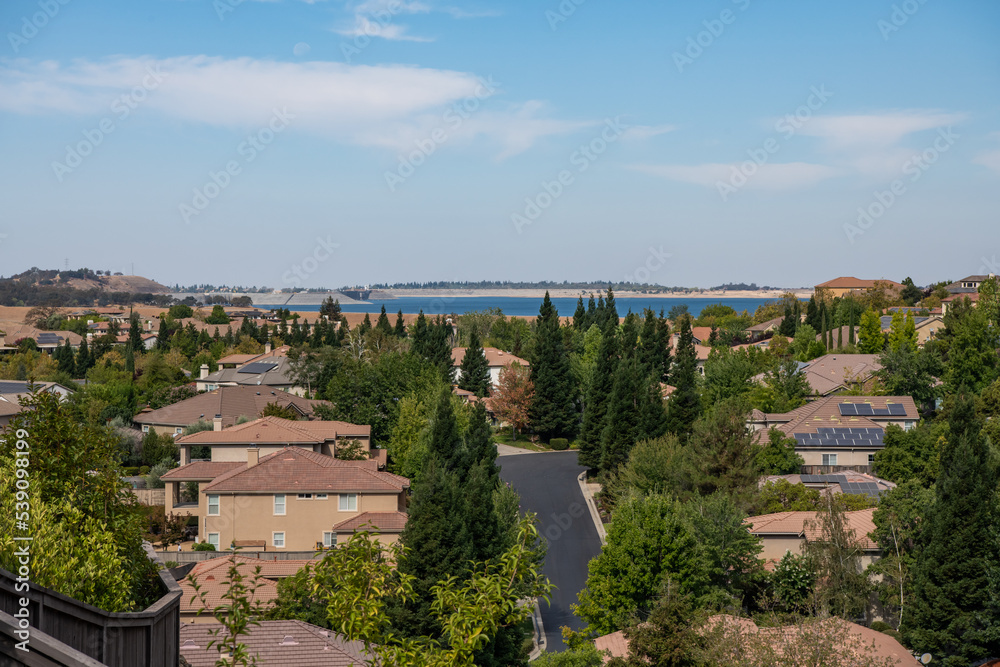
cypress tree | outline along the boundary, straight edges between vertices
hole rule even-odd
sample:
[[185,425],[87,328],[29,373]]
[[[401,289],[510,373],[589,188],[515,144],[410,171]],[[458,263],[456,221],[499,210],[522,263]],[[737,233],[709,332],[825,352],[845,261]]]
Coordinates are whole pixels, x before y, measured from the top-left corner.
[[451,325],[440,316],[429,329],[429,335],[427,351],[425,357],[440,370],[442,376],[450,385],[453,381],[453,364],[450,341]]
[[577,331],[584,331],[584,326],[586,322],[586,310],[585,312],[582,296],[579,298],[573,318],[573,328]]
[[497,449],[492,439],[492,435],[484,402],[477,402],[473,407],[468,428],[465,437],[465,445],[470,461],[485,464],[488,475],[495,483],[499,478],[499,469],[496,465],[497,455]]
[[406,327],[404,321],[402,310],[400,309],[397,314],[395,325],[393,330],[393,334],[398,338],[407,338],[407,332]]
[[142,331],[138,316],[133,314],[130,319],[129,336],[127,347],[135,353],[143,351]]
[[529,412],[532,426],[542,439],[547,441],[555,437],[572,437],[576,429],[577,418],[573,403],[575,394],[569,360],[565,347],[557,311],[551,302],[548,292],[546,292],[536,323],[536,343],[531,368],[531,376],[535,389],[534,398]]
[[820,330],[820,313],[815,298],[815,294],[812,294],[808,303],[806,314],[805,323],[813,327],[814,330]]
[[604,315],[608,322],[612,322],[616,327],[618,324],[619,316],[616,307],[615,297],[611,286],[609,285],[606,298],[605,299],[605,311]]
[[411,349],[415,354],[422,358],[426,358],[429,340],[429,332],[426,318],[421,308],[415,324],[414,333],[412,338]]
[[93,365],[94,361],[89,353],[87,339],[84,337],[77,352],[75,368],[76,374],[79,377],[84,377],[86,373]]
[[658,371],[658,375],[654,374],[657,380],[664,383],[668,382],[671,365],[672,364],[670,326],[668,321],[664,316],[662,308],[660,314],[657,320],[657,335],[658,341],[656,349],[657,366],[655,371]]
[[658,363],[657,354],[657,348],[659,341],[656,329],[657,324],[654,312],[647,308],[644,313],[643,323],[639,336],[640,358],[645,367],[653,372]]
[[920,536],[913,576],[913,601],[903,612],[902,630],[912,648],[933,654],[935,661],[947,665],[964,665],[1000,654],[1000,618],[990,611],[995,602],[991,593],[991,581],[996,586],[1000,565],[1000,554],[994,527],[999,515],[997,504],[998,471],[991,457],[990,446],[982,434],[982,422],[977,418],[974,398],[958,395],[949,422],[949,432],[940,453],[939,471],[935,487],[935,500],[928,513]]
[[393,333],[392,327],[389,322],[384,304],[381,307],[381,311],[376,323],[375,328],[388,336],[392,335]]
[[[166,318],[161,318],[159,323],[156,346],[156,350],[164,351],[168,349],[169,345],[169,329],[167,325]],[[230,328],[230,338],[231,336],[231,326]],[[230,341],[227,345],[231,345]]]
[[[227,326],[227,332],[224,338],[225,345],[228,347],[235,345],[235,339],[233,331],[231,326]],[[161,339],[164,343],[164,350],[167,346],[167,338],[159,339],[157,344],[159,348]],[[161,321],[160,329],[161,335],[164,330],[164,323]]]
[[363,335],[372,329],[372,324],[370,320],[370,316],[367,312],[362,322],[358,328],[358,332]]
[[849,326],[848,339],[849,345],[853,346],[855,343],[855,332],[854,317],[855,315],[853,305],[853,301],[851,305]]
[[[616,370],[611,396],[608,402],[606,422],[601,439],[601,449],[600,468],[605,471],[612,471],[625,462],[632,448],[637,441],[651,436],[644,429],[659,430],[660,426],[652,424],[656,419],[655,413],[645,405],[652,399],[649,378],[644,367],[635,354],[624,356]],[[660,413],[659,425],[663,423],[662,416],[662,398],[658,398]]]
[[600,328],[601,324],[597,320],[596,306],[593,293],[591,293],[589,297],[587,308],[585,325],[583,328],[584,331],[589,330],[590,326],[597,324]]
[[71,376],[73,376],[76,367],[74,353],[67,337],[64,345],[60,348],[58,348],[60,355],[58,359],[58,370]]
[[778,333],[783,336],[790,338],[794,337],[795,331],[797,327],[797,321],[795,312],[791,304],[786,303],[785,306],[783,320],[779,326]]
[[440,393],[431,425],[429,447],[430,455],[436,458],[441,469],[450,472],[457,472],[460,476],[464,476],[467,466],[467,453],[464,440],[459,430],[453,410],[450,390],[443,387]]
[[490,393],[491,378],[488,363],[483,349],[480,345],[478,333],[474,329],[470,334],[470,340],[460,366],[458,385],[461,389],[472,392],[482,399]]
[[678,435],[686,435],[701,411],[700,397],[697,388],[697,359],[693,339],[690,316],[681,318],[679,333],[679,337],[674,364],[671,371],[671,379],[675,389],[667,404],[667,430]]
[[605,327],[585,404],[579,447],[578,461],[581,466],[596,468],[600,466],[601,458],[601,440],[606,422],[607,406],[614,385],[615,373],[619,361],[618,350],[617,328],[606,324]]
[[838,349],[842,348],[843,344],[843,327],[838,325],[837,330],[837,347]]

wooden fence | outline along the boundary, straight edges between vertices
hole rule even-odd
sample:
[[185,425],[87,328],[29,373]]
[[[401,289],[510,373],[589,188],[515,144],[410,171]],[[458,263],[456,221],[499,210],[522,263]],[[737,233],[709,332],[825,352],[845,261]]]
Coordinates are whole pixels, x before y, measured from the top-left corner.
[[165,506],[165,489],[132,489],[132,493],[137,497],[139,503],[149,506]]
[[[15,575],[0,568],[0,610],[12,616],[20,609],[19,598],[27,597],[30,627],[43,633],[54,641],[110,667],[133,667],[139,665],[154,667],[177,667],[179,660],[179,636],[181,588],[166,569],[161,569],[159,574],[162,597],[145,610],[131,613],[111,613],[32,583],[28,592],[15,591]],[[146,544],[147,555],[152,559],[157,560],[153,548]]]

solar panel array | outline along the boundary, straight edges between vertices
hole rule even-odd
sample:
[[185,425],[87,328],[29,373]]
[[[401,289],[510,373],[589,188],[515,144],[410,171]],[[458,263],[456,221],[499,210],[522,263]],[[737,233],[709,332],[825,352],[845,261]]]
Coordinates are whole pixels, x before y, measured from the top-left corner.
[[0,394],[25,393],[29,384],[28,382],[20,381],[0,381]]
[[820,475],[805,474],[800,476],[801,482],[805,484],[814,483],[845,483],[848,478],[844,475],[838,475],[834,474]]
[[818,428],[816,433],[798,433],[794,434],[798,446],[809,447],[883,447],[883,430],[879,428]]
[[839,408],[841,416],[905,416],[906,412],[905,408],[902,404],[894,403],[887,404],[886,408],[874,408],[870,403],[840,403]]
[[58,335],[54,333],[47,332],[38,334],[37,341],[38,345],[58,345],[60,340]]
[[842,493],[852,495],[868,495],[877,498],[881,491],[877,483],[871,482],[845,482],[840,484]]
[[268,372],[279,366],[277,363],[255,362],[246,365],[237,370],[238,373],[256,374],[260,374]]

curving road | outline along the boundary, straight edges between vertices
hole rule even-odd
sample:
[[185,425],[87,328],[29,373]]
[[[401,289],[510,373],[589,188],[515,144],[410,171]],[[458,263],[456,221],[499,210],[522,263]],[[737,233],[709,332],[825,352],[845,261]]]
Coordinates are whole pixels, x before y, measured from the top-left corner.
[[540,532],[547,538],[548,550],[543,571],[555,587],[551,594],[551,604],[539,603],[549,652],[565,650],[559,627],[566,625],[575,630],[582,628],[584,623],[572,614],[569,605],[577,601],[577,594],[586,584],[588,562],[600,552],[601,542],[576,478],[585,469],[577,464],[577,453],[573,451],[508,455],[498,457],[497,464],[501,467],[500,478],[512,484],[522,498],[522,510],[535,512],[538,516]]

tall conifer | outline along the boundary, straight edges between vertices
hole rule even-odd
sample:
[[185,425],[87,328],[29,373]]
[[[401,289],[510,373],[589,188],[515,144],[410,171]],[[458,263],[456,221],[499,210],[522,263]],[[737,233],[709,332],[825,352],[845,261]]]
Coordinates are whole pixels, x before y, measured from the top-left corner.
[[531,367],[531,378],[534,384],[535,392],[530,411],[531,423],[535,431],[545,442],[555,437],[572,437],[576,429],[577,418],[574,406],[575,391],[571,371],[557,312],[546,291],[536,322],[536,342]]

